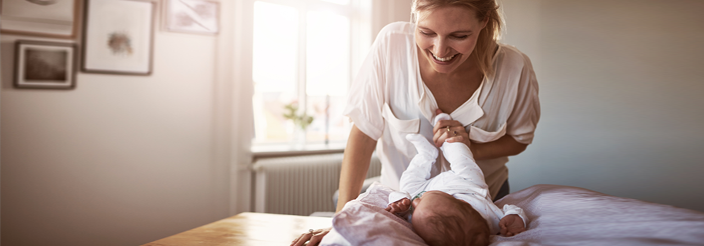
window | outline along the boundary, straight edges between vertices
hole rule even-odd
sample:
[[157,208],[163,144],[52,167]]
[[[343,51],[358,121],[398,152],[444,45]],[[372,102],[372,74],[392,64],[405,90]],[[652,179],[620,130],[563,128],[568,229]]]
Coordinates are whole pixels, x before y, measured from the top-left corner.
[[[254,90],[253,103],[255,134],[253,147],[295,144],[299,146],[336,144],[340,146],[345,143],[350,127],[348,120],[342,114],[345,106],[346,94],[354,71],[366,52],[371,40],[364,32],[369,33],[368,18],[369,0],[262,0],[254,2],[253,58],[253,72]],[[295,105],[299,107],[297,114],[312,116],[313,120],[304,132],[291,120],[284,117],[286,105]]]

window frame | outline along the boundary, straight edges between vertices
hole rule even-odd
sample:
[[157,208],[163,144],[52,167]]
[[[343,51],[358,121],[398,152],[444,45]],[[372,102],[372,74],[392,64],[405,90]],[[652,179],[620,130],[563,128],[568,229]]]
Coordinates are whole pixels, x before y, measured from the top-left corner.
[[[350,27],[349,76],[346,87],[349,87],[371,45],[371,32],[372,0],[351,0],[347,5],[343,5],[322,0],[253,0],[252,8],[256,2],[263,2],[291,7],[299,11],[298,20],[299,29],[296,76],[296,95],[300,109],[307,111],[308,97],[306,90],[307,84],[307,41],[308,11],[323,11],[332,12],[349,18]],[[297,143],[295,148],[289,143],[274,143],[260,142],[253,138],[251,144],[252,152],[256,155],[275,155],[282,152],[301,152],[340,151],[344,149],[347,139],[322,144],[318,143]]]

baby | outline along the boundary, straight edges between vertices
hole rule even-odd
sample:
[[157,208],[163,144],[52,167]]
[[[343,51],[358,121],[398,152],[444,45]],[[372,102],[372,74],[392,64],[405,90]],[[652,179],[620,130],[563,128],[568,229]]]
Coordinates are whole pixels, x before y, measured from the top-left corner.
[[[521,208],[513,205],[505,205],[502,212],[492,201],[483,173],[476,163],[468,146],[459,142],[452,143],[446,142],[440,147],[444,156],[450,164],[451,170],[442,173],[431,179],[430,171],[438,156],[438,149],[422,135],[416,134],[410,134],[405,137],[414,145],[418,152],[402,175],[400,181],[401,192],[393,192],[389,197],[389,204],[385,210],[400,216],[405,217],[411,222],[413,230],[429,245],[488,245],[490,241],[490,235],[500,234],[506,236],[512,236],[524,231],[527,223],[526,217]],[[450,119],[449,115],[442,113],[435,117],[434,125],[440,120],[446,120]]]

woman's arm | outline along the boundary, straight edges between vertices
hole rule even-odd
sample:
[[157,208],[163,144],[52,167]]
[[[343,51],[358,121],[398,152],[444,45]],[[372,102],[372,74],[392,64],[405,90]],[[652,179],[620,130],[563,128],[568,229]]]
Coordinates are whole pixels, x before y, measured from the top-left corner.
[[369,137],[355,126],[353,124],[349,137],[342,162],[339,186],[339,194],[336,212],[338,212],[343,208],[345,203],[356,198],[360,193],[369,168],[372,154],[376,146],[376,141]]
[[[353,125],[349,136],[342,163],[342,168],[340,178],[338,202],[336,212],[340,211],[348,201],[355,199],[359,195],[370,164],[372,154],[376,145],[376,141],[369,137]],[[323,228],[325,229],[311,230],[307,233],[304,233],[292,241],[291,246],[318,245],[324,236],[328,234],[331,228]]]
[[[441,120],[436,123],[433,130],[434,134],[433,140],[436,146],[442,146],[442,142],[461,142],[467,145],[470,149],[475,160],[484,160],[497,158],[505,156],[511,156],[519,154],[525,150],[528,145],[517,142],[514,138],[507,134],[496,140],[491,142],[483,143],[470,142],[468,133],[460,122],[455,120]],[[436,110],[436,114],[442,113],[440,109]]]
[[486,143],[478,143],[472,142],[469,146],[476,161],[477,160],[481,160],[492,159],[505,156],[511,156],[518,155],[526,149],[528,145],[517,142],[514,138],[509,135],[504,135],[504,136],[495,141]]

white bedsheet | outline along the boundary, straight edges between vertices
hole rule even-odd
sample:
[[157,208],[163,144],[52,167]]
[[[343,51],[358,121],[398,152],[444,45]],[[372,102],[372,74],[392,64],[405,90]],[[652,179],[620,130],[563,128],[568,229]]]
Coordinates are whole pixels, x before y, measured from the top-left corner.
[[[704,245],[704,213],[696,211],[632,199],[611,196],[581,188],[552,185],[538,185],[510,194],[497,202],[499,208],[505,204],[514,204],[523,208],[530,220],[526,231],[514,237],[492,236],[492,245]],[[422,240],[412,231],[409,223],[385,211],[387,199],[391,189],[374,183],[370,189],[356,200],[349,202],[342,211],[333,217],[333,230],[323,239],[322,245],[425,245]]]

